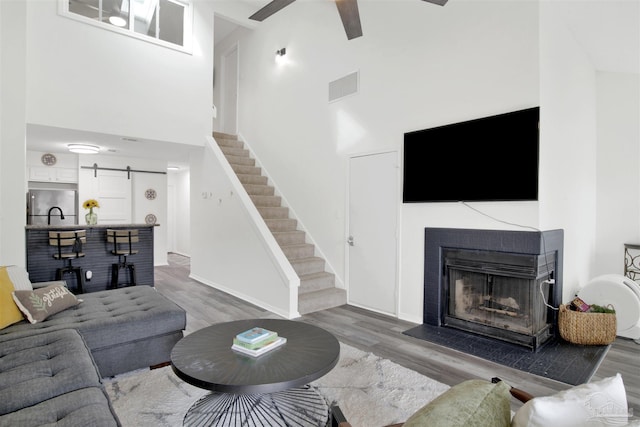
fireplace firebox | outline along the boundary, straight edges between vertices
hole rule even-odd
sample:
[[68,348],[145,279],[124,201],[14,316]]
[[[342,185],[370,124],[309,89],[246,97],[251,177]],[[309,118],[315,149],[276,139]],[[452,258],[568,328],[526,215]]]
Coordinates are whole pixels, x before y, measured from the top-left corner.
[[544,299],[551,307],[558,307],[562,300],[563,230],[529,231],[442,228],[425,228],[423,324],[456,330],[462,333],[519,344],[536,351],[557,332],[557,312],[545,306]]
[[549,314],[545,302],[551,299],[552,279],[554,275],[555,253],[547,253],[540,255],[509,253],[479,250],[444,249],[443,254],[445,273],[443,277],[443,292],[446,305],[444,312],[444,325],[504,340],[536,349],[553,336],[553,318]]

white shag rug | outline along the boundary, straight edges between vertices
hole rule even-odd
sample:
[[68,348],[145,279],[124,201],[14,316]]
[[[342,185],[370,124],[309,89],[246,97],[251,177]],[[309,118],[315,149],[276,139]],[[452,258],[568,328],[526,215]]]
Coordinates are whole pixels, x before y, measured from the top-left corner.
[[[416,411],[450,387],[390,361],[341,343],[341,355],[337,366],[330,373],[310,384],[326,399],[328,404],[337,403],[353,427],[377,427],[404,421]],[[161,369],[136,371],[104,380],[106,388],[114,408],[124,427],[165,426],[181,426],[184,416],[193,403],[208,392],[184,382],[175,375],[169,366]]]

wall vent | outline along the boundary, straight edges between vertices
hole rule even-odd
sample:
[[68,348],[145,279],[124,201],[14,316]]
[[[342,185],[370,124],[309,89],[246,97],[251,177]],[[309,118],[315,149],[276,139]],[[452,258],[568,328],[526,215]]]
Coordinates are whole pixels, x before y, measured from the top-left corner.
[[329,102],[333,102],[340,99],[353,94],[357,93],[359,89],[359,73],[360,72],[356,71],[329,83]]

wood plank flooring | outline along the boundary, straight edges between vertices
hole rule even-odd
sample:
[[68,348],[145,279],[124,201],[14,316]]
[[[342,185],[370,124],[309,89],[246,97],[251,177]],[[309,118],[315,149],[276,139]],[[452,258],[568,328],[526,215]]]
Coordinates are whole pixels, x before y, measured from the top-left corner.
[[[513,386],[524,389],[535,396],[549,395],[571,386],[550,379],[525,373],[444,347],[407,336],[401,333],[417,324],[346,305],[305,315],[297,320],[320,326],[334,334],[340,341],[367,352],[371,352],[450,386],[471,378],[491,379],[497,375]],[[253,318],[280,318],[277,315],[233,296],[200,283],[189,278],[190,258],[170,253],[168,266],[155,267],[155,285],[157,290],[187,310],[187,334],[212,324],[226,321]],[[617,338],[591,381],[597,380],[620,373],[626,387],[628,401],[636,416],[640,416],[640,346],[631,340]],[[516,409],[520,406],[514,401],[511,408]]]

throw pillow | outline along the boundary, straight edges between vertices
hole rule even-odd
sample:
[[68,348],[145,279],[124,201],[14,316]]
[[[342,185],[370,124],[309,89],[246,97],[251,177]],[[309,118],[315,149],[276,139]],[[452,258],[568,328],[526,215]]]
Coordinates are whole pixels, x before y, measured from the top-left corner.
[[512,421],[512,427],[547,427],[557,425],[569,427],[626,425],[628,416],[626,393],[621,375],[617,375],[599,381],[583,384],[546,397],[537,397],[524,404],[516,413]]
[[13,283],[15,290],[32,290],[33,288],[32,284],[29,279],[27,271],[22,267],[11,265],[7,267],[7,272],[12,283]]
[[469,380],[454,386],[419,410],[404,423],[404,427],[436,426],[441,427],[509,427],[511,418],[510,403],[510,386],[503,381],[494,384],[483,380]]
[[12,298],[12,293],[14,290],[14,286],[8,275],[6,267],[0,267],[0,330],[10,325],[23,320],[22,314]]
[[53,314],[60,312],[81,302],[66,287],[59,285],[51,285],[44,288],[31,291],[13,291],[13,298],[17,306],[31,323],[41,322]]

